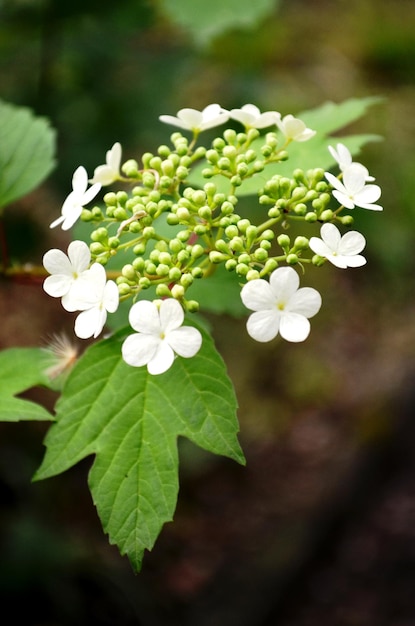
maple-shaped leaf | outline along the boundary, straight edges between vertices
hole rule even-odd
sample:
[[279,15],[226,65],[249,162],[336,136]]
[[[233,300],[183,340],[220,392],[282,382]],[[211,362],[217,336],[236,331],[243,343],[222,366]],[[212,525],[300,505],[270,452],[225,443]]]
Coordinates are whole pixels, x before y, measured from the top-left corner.
[[203,337],[203,347],[193,359],[177,358],[169,370],[158,376],[149,375],[146,367],[136,368],[128,366],[121,358],[121,345],[123,336],[121,332],[88,348],[71,373],[56,407],[57,421],[49,430],[45,440],[47,450],[42,464],[34,478],[43,479],[62,472],[89,455],[95,455],[89,478],[89,487],[104,529],[108,534],[111,543],[117,544],[121,554],[127,554],[134,569],[139,571],[145,549],[151,549],[164,523],[172,520],[178,494],[178,461],[177,438],[184,435],[203,448],[244,463],[244,458],[237,439],[236,399],[223,362],[208,334],[200,327]]
[[15,396],[35,386],[49,384],[44,372],[45,366],[44,352],[38,348],[23,348],[17,347],[4,350],[0,352],[0,420],[14,422],[22,420],[54,420],[53,416],[42,406],[37,403]]

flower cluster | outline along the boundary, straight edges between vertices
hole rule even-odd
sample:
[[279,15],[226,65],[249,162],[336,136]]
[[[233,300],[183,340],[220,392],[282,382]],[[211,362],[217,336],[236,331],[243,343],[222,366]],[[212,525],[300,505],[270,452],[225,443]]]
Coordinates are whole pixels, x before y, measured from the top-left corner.
[[[62,306],[69,312],[79,312],[75,322],[75,334],[81,338],[99,337],[107,322],[107,314],[117,310],[120,301],[132,299],[129,322],[134,331],[122,343],[122,357],[127,364],[136,367],[146,366],[150,374],[161,374],[171,367],[176,357],[192,358],[202,346],[202,335],[194,325],[184,324],[185,314],[199,310],[199,302],[187,296],[193,282],[209,278],[220,264],[242,285],[241,302],[252,312],[247,319],[247,331],[252,338],[260,342],[270,341],[278,335],[290,342],[304,342],[310,331],[310,320],[321,308],[321,295],[312,287],[301,287],[296,265],[305,268],[307,262],[317,267],[328,261],[337,268],[360,267],[367,262],[361,253],[366,243],[363,235],[351,229],[342,234],[339,227],[350,227],[354,217],[343,212],[358,207],[379,212],[380,189],[364,165],[353,161],[349,148],[340,143],[328,148],[340,171],[338,177],[318,167],[305,171],[295,167],[291,178],[277,174],[278,164],[289,159],[290,142],[308,142],[317,134],[300,119],[274,111],[261,112],[257,105],[247,104],[238,109],[227,110],[213,103],[200,111],[189,108],[181,109],[176,116],[161,115],[159,120],[192,134],[191,141],[179,131],[171,134],[171,145],[161,145],[155,153],[143,153],[140,163],[133,158],[122,163],[122,146],[117,142],[107,151],[105,164],[97,166],[91,179],[81,165],[73,175],[72,190],[63,204],[60,215],[50,226],[69,230],[80,219],[93,227],[90,244],[77,240],[70,243],[66,254],[54,248],[44,255],[43,264],[49,275],[44,282],[44,290],[51,296],[61,298]],[[238,213],[239,189],[248,183],[255,184],[260,220],[256,223]],[[242,133],[229,127],[207,147],[196,144],[200,133],[231,121],[242,126]],[[103,188],[117,182],[126,189],[105,192],[100,204],[88,207]],[[289,237],[291,220],[303,221],[306,234]],[[117,255],[121,260],[112,272],[114,280],[108,280],[105,265]],[[320,224],[320,237],[307,233]],[[142,295],[151,287],[155,295],[146,299]]]

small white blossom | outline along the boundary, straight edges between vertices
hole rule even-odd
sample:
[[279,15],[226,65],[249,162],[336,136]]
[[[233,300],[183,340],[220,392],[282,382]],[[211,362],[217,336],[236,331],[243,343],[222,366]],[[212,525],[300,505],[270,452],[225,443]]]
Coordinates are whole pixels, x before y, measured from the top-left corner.
[[190,108],[186,108],[182,109],[178,112],[176,117],[169,115],[163,115],[159,116],[160,121],[173,125],[186,130],[189,130],[196,133],[213,128],[225,122],[229,119],[229,112],[221,107],[219,104],[210,104],[201,111]]
[[[329,151],[338,164],[343,173],[349,166],[353,164],[357,165],[357,163],[353,162],[351,153],[345,145],[339,142],[336,147],[328,146]],[[369,175],[367,168],[363,165],[359,163],[360,167],[362,168],[365,173],[365,180],[369,182],[375,180],[375,178]]]
[[62,230],[67,230],[71,228],[80,216],[85,205],[92,201],[101,189],[101,183],[96,183],[88,188],[88,176],[84,166],[79,166],[75,172],[72,179],[72,191],[65,200],[61,210],[61,216],[55,220],[50,225],[50,229],[62,224]]
[[280,130],[284,135],[287,141],[292,141],[303,142],[308,140],[312,138],[316,133],[316,131],[306,127],[305,123],[301,120],[297,118],[290,114],[288,114],[281,119],[277,119],[276,122]]
[[241,298],[245,306],[254,311],[247,320],[247,331],[252,338],[260,342],[269,342],[279,334],[286,340],[292,342],[300,342],[306,339],[310,331],[310,323],[308,319],[315,315],[321,307],[321,297],[318,291],[312,288],[305,287],[299,289],[299,277],[296,271],[290,267],[277,268],[271,275],[269,282],[263,279],[253,279],[244,285],[241,292]]
[[116,181],[120,178],[120,168],[121,164],[122,148],[120,143],[116,142],[106,154],[106,163],[95,168],[94,175],[90,182],[92,184],[99,183],[103,186],[109,185]]
[[117,310],[119,302],[119,295],[118,288],[115,282],[111,280],[107,281],[104,267],[98,263],[94,263],[89,270],[87,284],[84,283],[82,291],[78,290],[76,302],[75,300],[76,310],[82,311],[77,317],[75,321],[75,333],[79,338],[84,339],[92,337],[96,338],[102,331],[107,319],[107,312],[113,313]]
[[145,300],[139,301],[132,306],[129,315],[129,320],[132,327],[137,333],[128,336],[122,344],[122,355],[125,362],[132,366],[138,367],[146,365],[149,373],[153,375],[161,374],[169,369],[173,363],[176,354],[182,357],[189,358],[194,356],[200,348],[202,343],[202,336],[196,328],[189,326],[182,326],[184,319],[183,308],[177,300],[167,299],[157,303]]
[[379,211],[384,209],[380,205],[374,204],[381,197],[381,188],[377,185],[371,184],[367,185],[365,170],[359,163],[352,163],[344,172],[342,182],[332,174],[326,171],[325,176],[334,189],[332,193],[339,203],[348,209],[352,209],[358,207]]
[[338,228],[334,224],[326,223],[322,225],[320,232],[321,234],[321,239],[316,237],[311,237],[309,244],[311,250],[320,256],[325,258],[338,268],[359,267],[366,264],[366,259],[359,253],[364,249],[366,242],[364,236],[360,233],[356,231],[348,231],[342,237]]
[[91,259],[90,250],[87,244],[82,241],[74,240],[68,246],[67,255],[59,249],[52,249],[45,253],[43,260],[43,264],[45,268],[51,275],[46,278],[43,284],[43,288],[48,295],[62,298],[62,306],[69,311],[74,311],[72,300],[76,297],[77,290],[82,288],[82,284],[88,280],[89,265]]
[[251,104],[247,104],[238,109],[233,109],[229,111],[229,116],[233,119],[239,122],[247,128],[252,128],[261,129],[273,125],[275,125],[280,118],[281,117],[279,113],[274,111],[269,111],[261,113],[259,108],[255,105]]

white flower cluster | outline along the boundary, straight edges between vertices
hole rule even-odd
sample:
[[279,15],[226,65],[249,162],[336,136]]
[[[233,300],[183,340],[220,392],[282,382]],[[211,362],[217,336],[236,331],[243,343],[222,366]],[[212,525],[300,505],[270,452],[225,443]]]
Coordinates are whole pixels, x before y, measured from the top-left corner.
[[[52,297],[61,298],[62,306],[69,312],[80,312],[75,321],[75,334],[82,339],[97,338],[103,330],[109,313],[115,313],[119,304],[118,284],[108,279],[103,265],[97,262],[92,263],[90,249],[84,241],[71,241],[66,254],[58,249],[49,250],[44,256],[43,263],[49,275],[44,282],[44,290]],[[290,342],[303,342],[310,333],[310,318],[318,313],[322,301],[319,292],[311,287],[299,287],[299,275],[291,266],[275,268],[266,280],[255,275],[243,285],[241,292],[242,303],[252,312],[247,321],[247,331],[252,338],[260,342],[268,342],[278,335]],[[170,368],[176,356],[187,358],[195,356],[202,344],[202,335],[194,326],[183,326],[184,310],[180,301],[171,296],[161,300],[140,300],[132,306],[129,315],[130,325],[136,332],[126,338],[122,346],[122,356],[126,363],[135,367],[147,366],[149,374],[161,374]],[[237,121],[248,130],[277,126],[285,138],[285,146],[292,141],[305,142],[316,134],[300,120],[290,115],[283,117],[276,111],[261,112],[254,104],[247,104],[239,109],[224,110],[219,104],[211,104],[201,111],[189,108],[181,109],[176,116],[162,115],[159,120],[193,132],[195,137],[202,131],[215,127],[230,119]],[[330,146],[329,151],[340,167],[339,178],[326,171],[324,176],[332,188],[332,195],[341,205],[338,211],[357,207],[378,211],[383,209],[376,203],[382,192],[363,164],[354,162],[347,147],[340,143],[335,148]],[[85,168],[79,166],[73,175],[71,192],[63,203],[60,216],[50,226],[60,225],[64,231],[70,229],[81,215],[85,205],[94,199],[102,187],[123,179],[121,173],[122,147],[117,141],[106,154],[106,163],[97,167],[89,180]],[[367,262],[361,254],[366,244],[364,236],[356,231],[349,231],[342,236],[338,228],[331,222],[323,222],[320,232],[321,237],[311,237],[307,244],[320,261],[327,260],[338,268],[359,267]],[[122,223],[126,224],[136,219],[138,214]]]

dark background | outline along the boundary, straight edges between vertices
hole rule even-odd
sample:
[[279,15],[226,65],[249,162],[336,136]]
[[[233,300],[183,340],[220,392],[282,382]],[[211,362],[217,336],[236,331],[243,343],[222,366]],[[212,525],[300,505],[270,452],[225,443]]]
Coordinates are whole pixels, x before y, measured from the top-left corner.
[[[31,477],[41,461],[46,424],[0,424],[0,593],[3,614],[29,626],[105,625],[182,626],[213,626],[237,623],[241,626],[411,626],[415,625],[415,484],[414,381],[415,329],[414,310],[415,34],[415,5],[412,1],[364,0],[281,0],[268,17],[250,29],[226,31],[203,47],[164,14],[161,3],[142,0],[113,3],[73,0],[70,4],[43,0],[0,2],[0,97],[8,102],[31,107],[36,114],[49,117],[58,134],[58,167],[39,189],[6,210],[3,221],[12,258],[39,263],[45,250],[67,244],[67,234],[47,229],[68,193],[72,173],[80,163],[91,172],[114,141],[121,141],[126,154],[140,154],[166,141],[169,131],[157,118],[186,106],[201,108],[214,101],[229,109],[252,101],[262,109],[295,114],[326,102],[375,95],[385,98],[349,131],[380,133],[385,140],[365,146],[361,159],[382,187],[383,214],[356,211],[356,228],[366,236],[368,265],[355,271],[322,270],[317,277],[325,306],[313,321],[311,337],[300,346],[276,341],[259,347],[247,337],[242,320],[210,316],[217,345],[226,362],[238,396],[242,446],[248,459],[246,468],[204,452],[181,440],[181,490],[174,522],[165,526],[153,551],[145,556],[143,571],[135,577],[126,558],[107,543],[87,489],[88,459],[59,477],[32,484]],[[72,322],[56,302],[45,297],[40,284],[26,285],[0,282],[0,347],[40,345],[54,332],[72,331]],[[52,408],[55,396],[38,389],[30,394]]]

